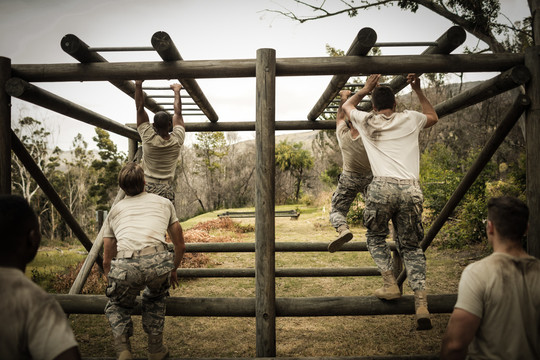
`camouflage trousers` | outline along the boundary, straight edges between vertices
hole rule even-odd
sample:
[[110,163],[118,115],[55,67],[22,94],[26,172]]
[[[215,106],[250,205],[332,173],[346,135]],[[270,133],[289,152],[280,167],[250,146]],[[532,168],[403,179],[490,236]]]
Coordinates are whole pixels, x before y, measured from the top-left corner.
[[337,230],[342,225],[347,225],[347,215],[351,205],[358,193],[362,193],[364,200],[367,187],[372,179],[371,173],[361,175],[361,174],[343,171],[338,178],[338,184],[336,189],[332,196],[331,202],[330,221],[333,227]]
[[388,226],[389,220],[392,220],[395,233],[396,247],[403,260],[407,273],[410,287],[414,290],[425,290],[426,260],[420,245],[424,233],[422,223],[423,195],[419,185],[416,181],[400,181],[396,179],[386,178],[381,179],[376,177],[367,189],[366,206],[364,212],[364,224],[367,229],[367,247],[378,268],[381,272],[392,270],[391,252],[386,240],[389,231]]
[[105,308],[105,314],[109,322],[115,337],[125,334],[133,336],[133,326],[131,314],[136,305],[136,298],[142,290],[142,321],[143,329],[147,334],[158,335],[163,333],[165,318],[165,298],[169,296],[170,280],[170,273],[174,266],[174,257],[173,253],[165,251],[138,257],[113,259],[108,277],[108,286],[106,290],[106,294],[109,300]]
[[165,198],[169,199],[174,205],[175,195],[175,194],[171,185],[167,183],[160,183],[146,182],[145,186],[145,190],[146,192],[156,194]]

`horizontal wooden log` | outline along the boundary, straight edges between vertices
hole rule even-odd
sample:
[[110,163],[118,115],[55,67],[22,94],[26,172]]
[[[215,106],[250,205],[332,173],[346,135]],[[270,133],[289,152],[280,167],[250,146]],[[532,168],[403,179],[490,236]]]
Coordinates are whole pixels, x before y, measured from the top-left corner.
[[[462,44],[466,39],[466,32],[462,27],[456,26],[451,26],[442,36],[438,38],[435,45],[429,47],[422,52],[422,55],[437,54],[449,54]],[[393,78],[388,85],[394,91],[395,95],[407,86],[407,82],[406,73]],[[370,111],[372,107],[371,101],[359,104],[358,109],[365,111]],[[423,72],[416,72],[416,76],[420,76]]]
[[[349,75],[334,75],[327,86],[320,98],[312,109],[307,115],[307,119],[312,121],[316,120],[323,111],[337,95],[341,88],[345,85],[349,78]],[[354,40],[346,54],[346,56],[366,56],[368,53],[374,45],[377,38],[376,32],[372,29],[367,27],[360,30]]]
[[[199,86],[197,82],[193,79],[186,79],[180,78],[179,80],[182,85],[201,110],[211,122],[215,122],[218,120],[218,116]],[[178,50],[169,35],[166,32],[160,31],[153,34],[151,41],[153,47],[164,61],[172,61],[183,60]]]
[[[255,252],[255,245],[252,241],[251,243],[186,243],[186,251],[189,252]],[[328,243],[320,242],[315,242],[311,243],[307,242],[275,242],[275,250],[278,252],[326,252],[327,250]],[[367,246],[366,242],[350,242],[342,246],[339,251],[367,251]],[[388,243],[392,251],[396,249],[394,242],[388,242]]]
[[[280,317],[348,316],[397,315],[405,315],[414,314],[414,295],[405,295],[399,299],[391,301],[381,300],[374,296],[328,297],[276,298],[276,315]],[[227,317],[255,317],[255,298],[204,298],[182,297],[171,297],[166,299],[166,316],[204,316]],[[50,294],[56,299],[67,314],[103,314],[105,306],[108,300],[105,295],[84,295]],[[443,294],[441,295],[428,295],[428,308],[431,313],[451,313],[457,298],[457,294]],[[141,315],[141,300],[139,296],[133,315]]]
[[[61,47],[65,52],[77,60],[82,63],[107,63],[108,61],[94,50],[93,50],[84,42],[76,36],[72,34],[66,34],[61,41]],[[135,86],[133,82],[128,80],[122,80],[118,81],[110,81],[110,83],[134,99],[135,90]],[[146,108],[155,113],[161,111],[165,110],[153,100],[145,97],[144,102]],[[153,50],[152,46],[147,48]]]
[[491,79],[487,80],[476,86],[463,92],[456,96],[443,102],[438,104],[434,108],[440,118],[481,102],[504,92],[515,88],[528,82],[531,76],[529,71],[525,65],[518,65]]
[[[205,122],[191,123],[185,123],[186,132],[200,132],[207,131],[211,132],[220,131],[255,131],[255,122],[230,122],[220,121],[216,123]],[[306,120],[292,120],[288,121],[275,121],[275,130],[312,130],[335,129],[335,120],[306,121]]]
[[[331,357],[327,356],[321,357],[272,357],[271,360],[437,360],[441,358],[437,355],[386,355],[382,356],[361,356]],[[213,360],[259,360],[262,358],[260,357],[245,358],[236,357],[232,358],[211,358]],[[82,360],[114,360],[117,358],[111,357],[84,357],[83,355]],[[187,360],[184,358],[167,358],[170,360]],[[145,360],[148,358],[134,358],[134,360]],[[205,358],[199,360],[210,360],[210,358]]]
[[[321,357],[272,357],[271,360],[437,360],[441,358],[437,355],[385,355],[381,356],[361,356],[331,357],[327,356]],[[260,360],[264,358],[259,357],[245,358],[235,357],[233,358],[203,358],[199,360]],[[84,357],[83,355],[82,360],[114,360],[117,358],[111,357]],[[175,358],[169,357],[168,360],[186,360],[186,358]],[[145,360],[148,358],[134,358],[134,360]],[[190,360],[198,360],[194,358],[193,358]]]
[[6,92],[12,96],[56,112],[63,115],[79,120],[91,125],[96,126],[101,128],[137,141],[141,141],[140,136],[136,130],[119,123],[63,98],[38,87],[19,78],[11,78],[6,83],[5,88]]
[[[334,277],[357,276],[380,276],[379,270],[374,267],[367,267],[363,268],[284,268],[276,269],[275,274],[276,277]],[[181,268],[177,270],[178,277],[185,278],[224,278],[228,277],[241,278],[255,278],[255,268],[241,268],[237,269],[229,268]]]
[[[387,75],[394,74],[432,72],[501,72],[524,63],[524,54],[495,54],[425,55],[364,56],[293,58],[276,59],[276,76],[351,75],[378,73]],[[29,82],[97,81],[127,80],[136,78],[153,79],[188,78],[235,78],[255,76],[255,59],[240,59],[238,60],[203,60],[160,62],[132,62],[73,64],[66,63],[52,64],[12,64],[13,75],[24,79]]]

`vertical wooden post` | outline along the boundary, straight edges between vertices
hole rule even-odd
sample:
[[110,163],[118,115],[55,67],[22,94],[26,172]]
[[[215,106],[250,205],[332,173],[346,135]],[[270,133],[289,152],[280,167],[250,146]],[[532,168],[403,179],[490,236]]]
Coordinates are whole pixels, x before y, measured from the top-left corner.
[[5,84],[11,76],[11,59],[4,57],[0,57],[0,194],[11,194],[11,120],[10,97],[5,90]]
[[[527,245],[527,252],[531,255],[540,258],[540,225],[537,220],[540,216],[540,44],[526,49],[525,54],[525,63],[531,74],[531,78],[526,87],[527,94],[531,100],[531,104],[526,113],[525,125],[526,129],[527,168],[526,172],[527,176],[526,184],[527,190],[527,201],[530,213],[529,218],[529,227]],[[537,45],[540,43],[540,39],[535,39]],[[540,27],[540,23],[534,26]]]
[[133,161],[137,152],[138,146],[138,141],[128,138],[128,161]]
[[275,157],[275,89],[276,57],[274,49],[258,49],[256,63],[256,182],[256,190],[255,207],[256,211],[255,228],[256,271],[255,275],[256,289],[256,357],[276,357],[276,317],[275,294]]

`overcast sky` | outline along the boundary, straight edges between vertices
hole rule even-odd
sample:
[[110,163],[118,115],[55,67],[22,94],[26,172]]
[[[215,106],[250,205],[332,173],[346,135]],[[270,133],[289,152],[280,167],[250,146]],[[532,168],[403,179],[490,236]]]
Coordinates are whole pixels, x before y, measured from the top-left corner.
[[[65,34],[74,34],[92,47],[151,46],[150,40],[155,31],[165,31],[170,35],[184,60],[235,59],[255,58],[257,49],[272,48],[276,50],[276,57],[310,57],[327,56],[325,44],[347,51],[360,28],[371,27],[377,32],[379,42],[410,41],[434,41],[452,25],[449,21],[421,8],[414,14],[392,7],[365,12],[352,19],[345,15],[300,24],[263,10],[288,8],[297,11],[303,9],[294,5],[291,0],[190,0],[0,0],[0,55],[11,59],[12,64],[71,63],[77,62],[61,50],[60,41]],[[120,123],[135,123],[134,101],[108,82],[72,82],[68,83],[40,83],[36,85]],[[197,81],[221,121],[255,121],[255,79],[237,79],[201,79]],[[278,78],[276,93],[276,120],[304,120],[323,92],[330,80],[329,76]],[[54,135],[53,142],[66,151],[77,133],[81,133],[91,148],[96,148],[92,138],[95,133],[92,126],[13,99],[12,118],[13,123],[23,116],[30,116],[45,122]],[[103,56],[109,61],[161,61],[156,52],[127,52],[117,53],[103,52]],[[501,0],[503,13],[513,20],[520,20],[529,14],[527,0]],[[404,54],[420,54],[425,48],[383,48],[383,55]],[[127,151],[127,139],[111,134],[121,151]],[[491,77],[495,74],[469,74],[467,80]],[[205,117],[185,117],[186,122],[205,122]],[[473,46],[479,41],[468,33],[466,45]],[[168,85],[171,81],[148,81],[145,85]],[[254,133],[243,133],[241,138],[254,138]],[[462,53],[461,47],[453,53]],[[335,5],[337,0],[326,2]]]

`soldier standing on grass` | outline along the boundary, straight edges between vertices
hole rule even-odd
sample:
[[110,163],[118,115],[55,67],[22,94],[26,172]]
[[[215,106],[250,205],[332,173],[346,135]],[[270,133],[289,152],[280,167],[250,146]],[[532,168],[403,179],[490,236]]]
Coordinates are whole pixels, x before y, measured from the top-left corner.
[[340,93],[340,104],[337,111],[336,122],[336,136],[342,153],[343,165],[343,170],[339,176],[337,188],[333,194],[331,204],[330,221],[338,233],[338,237],[328,245],[328,251],[332,253],[338,250],[344,244],[352,239],[353,235],[349,229],[347,222],[347,215],[351,205],[359,192],[361,192],[365,199],[365,192],[372,179],[372,174],[368,158],[361,138],[358,132],[346,118],[342,106],[350,95],[351,90],[342,90]]
[[[172,283],[173,289],[178,285],[177,272],[185,251],[185,247],[182,229],[178,221],[173,204],[165,198],[144,191],[145,182],[143,168],[135,163],[129,163],[119,172],[119,186],[126,192],[126,197],[115,205],[111,210],[104,225],[104,256],[103,264],[105,275],[109,278],[106,293],[109,300],[105,308],[105,312],[112,329],[118,359],[132,359],[129,337],[133,336],[133,324],[131,318],[131,312],[136,304],[136,298],[142,290],[142,326],[148,337],[148,360],[160,360],[166,358],[169,353],[168,348],[162,343],[165,318],[165,299],[169,295],[168,291]],[[164,238],[168,230],[174,248],[174,254],[170,253]]]
[[[423,195],[419,183],[419,150],[418,137],[421,130],[432,126],[439,120],[435,110],[422,92],[420,81],[415,74],[409,74],[407,80],[418,97],[423,113],[407,110],[395,113],[396,106],[395,95],[389,86],[377,86],[381,75],[370,75],[364,87],[342,104],[346,114],[360,134],[370,162],[374,177],[367,190],[367,195],[365,200],[364,223],[367,229],[367,245],[371,255],[382,275],[384,283],[383,287],[375,291],[375,295],[381,299],[390,300],[399,298],[402,294],[393,275],[391,254],[386,238],[389,233],[388,224],[391,219],[397,236],[396,247],[404,260],[411,288],[414,292],[417,330],[431,329],[431,322],[427,306],[427,298],[425,289],[426,261],[420,242],[423,237],[422,215],[423,203]],[[368,113],[355,109],[362,99],[371,92],[373,111]]]
[[150,124],[148,115],[145,110],[144,105],[144,94],[142,90],[142,79],[135,81],[135,101],[137,112],[137,130],[141,136],[143,149],[143,156],[141,164],[144,171],[146,184],[144,189],[148,192],[157,194],[171,200],[174,204],[174,191],[172,187],[176,167],[185,136],[185,128],[181,110],[181,102],[180,91],[182,87],[180,84],[174,84],[170,86],[175,95],[174,104],[174,114],[172,118],[172,132],[169,132],[171,122],[171,118],[169,113],[162,111],[155,113],[153,126]]

